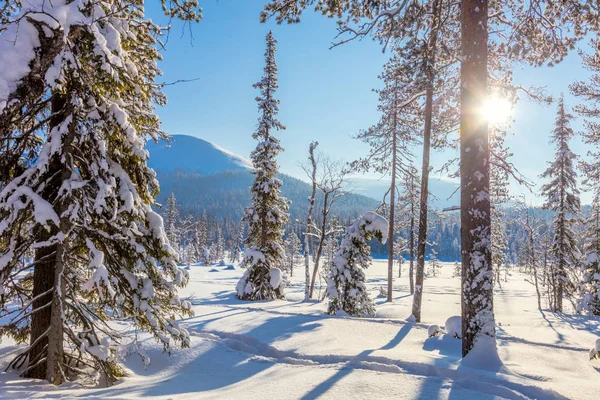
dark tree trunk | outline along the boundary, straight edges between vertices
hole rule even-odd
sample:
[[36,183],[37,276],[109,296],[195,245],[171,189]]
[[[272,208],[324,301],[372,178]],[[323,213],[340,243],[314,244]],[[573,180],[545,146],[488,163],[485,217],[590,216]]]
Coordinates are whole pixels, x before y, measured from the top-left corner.
[[[565,189],[564,185],[560,185],[560,208],[559,212],[560,224],[559,238],[561,253],[560,251],[558,274],[556,289],[556,296],[555,306],[557,312],[563,312],[563,301],[564,283],[566,276],[566,266],[567,262],[564,255],[565,243],[565,224],[566,226],[565,217]],[[564,163],[562,163],[560,175],[563,177],[565,176],[564,167]]]
[[[409,245],[409,253],[410,258],[409,273],[409,277],[410,293],[414,295],[414,243],[415,221],[415,216],[414,203],[411,199],[411,218],[410,222]],[[414,179],[415,178],[411,177],[411,190],[414,194]]]
[[466,356],[476,343],[478,339],[484,335],[495,337],[495,325],[493,311],[493,275],[491,259],[491,226],[489,184],[490,180],[489,169],[489,146],[487,122],[481,118],[479,111],[487,95],[487,79],[488,5],[487,0],[463,0],[461,12],[462,28],[461,36],[462,50],[461,75],[461,119],[460,123],[461,185],[461,237],[462,259],[462,296],[461,300],[462,316],[462,356]]
[[317,166],[314,154],[314,150],[317,146],[319,142],[312,142],[309,148],[309,159],[311,162],[312,169],[311,173],[312,189],[311,196],[309,199],[309,205],[307,214],[306,231],[304,238],[305,280],[305,300],[309,300],[310,288],[310,233],[312,222],[312,214],[315,202],[316,188],[316,180]]
[[539,287],[538,277],[537,270],[535,254],[534,242],[533,237],[533,231],[531,234],[531,240],[530,238],[532,249],[532,266],[534,278],[534,283],[536,291],[538,305],[538,309],[542,310],[541,301],[541,295]]
[[[31,320],[30,351],[25,376],[38,379],[46,379],[50,382],[57,385],[63,383],[63,376],[59,366],[63,361],[63,326],[61,302],[61,298],[64,293],[64,284],[61,280],[65,250],[63,243],[41,248],[36,251],[33,279],[33,297],[41,296],[32,303],[32,309],[40,311],[33,312]],[[60,217],[66,207],[58,201],[59,190],[63,181],[70,176],[70,171],[65,165],[60,155],[52,155],[45,177],[46,186],[41,192],[42,198],[52,204]],[[60,125],[65,120],[67,103],[67,99],[64,95],[54,94],[51,103],[52,116],[49,123],[50,130]],[[70,131],[62,140],[63,154],[67,152],[73,140],[73,135]],[[40,229],[39,233],[45,241],[58,232],[57,228],[53,227],[49,233]],[[66,230],[65,221],[61,218],[61,230]]]
[[[32,303],[32,310],[39,310],[32,314],[31,320],[30,349],[28,361],[28,368],[24,375],[29,378],[46,379],[46,362],[49,330],[51,325],[52,308],[55,280],[56,260],[58,245],[39,248],[35,253],[35,263],[33,277],[33,297],[41,296]],[[50,161],[48,169],[45,175],[47,183],[45,187],[41,192],[41,197],[50,203],[56,205],[59,189],[61,185],[61,178],[62,164],[59,156],[54,155]],[[51,111],[53,115],[49,122],[49,129],[56,127],[64,121],[65,116],[62,112],[66,104],[65,97],[54,94],[51,104]],[[40,228],[38,233],[42,241],[47,240],[58,232],[54,226],[50,231]]]
[[315,260],[310,288],[309,297],[312,298],[316,279],[319,267],[320,260],[326,235],[327,216],[328,214],[327,207],[328,209],[328,200],[330,193],[325,191],[324,196],[323,209],[322,213],[321,232],[317,249],[315,256]]
[[[53,299],[53,295],[55,264],[55,259],[57,246],[55,245],[39,249],[35,253],[35,257],[36,263],[34,268],[33,281],[33,297],[40,296],[42,293],[49,292],[45,295],[40,297],[32,303],[32,310],[40,309],[33,314],[31,320],[30,348],[28,365],[31,369],[26,370],[24,376],[29,378],[40,379],[45,379],[46,375],[46,361],[37,363],[46,357],[46,352],[48,345],[48,330],[50,325],[51,315],[51,304]],[[45,232],[43,240],[49,239],[52,232]]]
[[427,232],[428,204],[428,180],[430,165],[430,156],[432,125],[433,103],[433,85],[434,77],[436,47],[440,21],[440,1],[434,1],[432,12],[434,16],[433,26],[428,43],[430,56],[426,68],[426,76],[427,80],[426,97],[424,118],[423,149],[421,181],[420,204],[419,226],[417,242],[417,266],[415,288],[413,301],[412,314],[417,322],[421,322],[421,311],[424,276],[424,259],[426,250]]
[[388,243],[388,274],[387,301],[392,303],[393,264],[394,258],[394,251],[393,247],[394,243],[394,227],[395,211],[396,181],[397,159],[397,134],[396,129],[397,119],[396,110],[394,110],[393,121],[393,133],[392,146],[392,169],[390,193],[390,207],[389,220]]
[[426,250],[427,232],[428,206],[428,183],[430,156],[431,130],[433,90],[429,86],[426,96],[425,121],[423,144],[423,153],[421,182],[420,203],[419,224],[417,242],[417,260],[416,277],[414,297],[413,301],[412,314],[417,322],[421,322],[421,310],[424,275],[424,259]]

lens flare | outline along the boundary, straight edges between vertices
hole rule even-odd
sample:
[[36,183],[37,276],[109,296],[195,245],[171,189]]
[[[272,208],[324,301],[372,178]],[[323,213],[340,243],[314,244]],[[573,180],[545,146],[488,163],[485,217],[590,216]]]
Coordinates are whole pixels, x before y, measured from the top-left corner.
[[492,125],[495,125],[504,123],[509,122],[512,114],[512,106],[511,102],[504,98],[500,97],[496,95],[490,95],[485,102],[480,111],[480,114],[482,118]]

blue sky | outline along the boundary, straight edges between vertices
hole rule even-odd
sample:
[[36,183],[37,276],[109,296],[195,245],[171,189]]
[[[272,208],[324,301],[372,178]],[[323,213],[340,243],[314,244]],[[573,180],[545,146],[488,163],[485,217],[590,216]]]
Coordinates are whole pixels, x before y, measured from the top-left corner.
[[[286,149],[279,159],[282,171],[301,178],[303,174],[297,164],[306,157],[309,142],[319,140],[321,151],[338,158],[352,160],[365,154],[368,147],[350,137],[378,120],[377,97],[371,90],[381,85],[377,77],[389,55],[382,53],[379,45],[369,40],[357,41],[329,50],[330,45],[336,33],[335,22],[308,10],[300,24],[293,25],[259,24],[259,14],[266,0],[209,0],[202,2],[205,17],[200,24],[190,26],[174,23],[161,66],[164,81],[199,78],[197,81],[169,86],[165,90],[169,100],[168,105],[158,110],[165,130],[172,134],[186,134],[201,137],[247,158],[255,144],[251,136],[256,124],[257,112],[255,100],[257,93],[251,86],[262,75],[265,34],[271,29],[279,43],[276,57],[279,69],[280,120],[288,127],[278,135]],[[522,101],[516,105],[514,133],[507,141],[514,154],[514,163],[521,172],[535,181],[553,155],[549,139],[555,117],[555,105],[545,106]],[[568,93],[568,86],[572,81],[585,78],[589,74],[581,68],[579,56],[574,52],[563,63],[553,68],[515,67],[515,78],[519,83],[546,87],[548,93],[555,96],[564,91],[568,105],[577,103]],[[149,11],[156,23],[167,22],[158,9],[150,7]],[[575,153],[584,154],[586,149],[578,138],[571,144]],[[434,154],[433,159],[434,167],[441,165],[448,154]],[[514,194],[525,190],[513,185]],[[581,129],[581,122],[577,121],[573,127]],[[540,201],[528,193],[532,201]],[[590,198],[584,194],[583,201]]]

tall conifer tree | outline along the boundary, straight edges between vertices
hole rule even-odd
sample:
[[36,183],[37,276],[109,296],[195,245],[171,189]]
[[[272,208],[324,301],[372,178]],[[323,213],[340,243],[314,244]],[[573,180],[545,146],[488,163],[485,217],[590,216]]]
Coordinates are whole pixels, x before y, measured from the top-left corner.
[[595,51],[591,54],[581,53],[584,67],[594,73],[588,81],[576,82],[570,86],[571,92],[585,102],[574,108],[584,119],[585,129],[583,133],[584,142],[588,145],[588,159],[581,162],[581,168],[586,177],[584,183],[592,190],[592,211],[586,222],[584,250],[584,294],[579,306],[594,314],[600,315],[600,121],[600,40],[592,39],[590,47]]
[[260,90],[260,95],[256,98],[260,114],[257,128],[252,137],[259,142],[251,157],[253,163],[255,179],[251,188],[252,196],[252,206],[245,209],[244,221],[248,223],[249,229],[244,257],[244,263],[248,268],[236,287],[238,295],[243,300],[257,300],[279,298],[283,297],[282,287],[278,286],[274,287],[273,283],[282,284],[282,279],[272,279],[271,270],[281,263],[283,255],[282,242],[284,225],[288,222],[288,201],[280,196],[281,180],[275,177],[279,169],[276,159],[278,154],[283,150],[278,139],[273,135],[273,131],[285,129],[284,125],[278,120],[279,102],[274,96],[278,87],[277,68],[275,58],[276,42],[270,31],[266,37],[265,67],[263,78],[253,86]]
[[542,187],[542,195],[547,199],[543,206],[547,209],[553,210],[556,214],[554,218],[554,238],[550,252],[553,259],[553,273],[551,277],[554,289],[554,309],[560,313],[563,309],[563,293],[567,291],[571,292],[574,284],[569,278],[569,270],[573,268],[579,257],[579,251],[577,247],[577,240],[572,228],[575,222],[574,216],[580,212],[580,206],[579,191],[577,187],[577,175],[575,168],[576,155],[570,150],[569,143],[574,134],[570,124],[573,117],[566,108],[562,95],[558,102],[557,116],[555,122],[555,128],[552,135],[552,141],[555,145],[555,157],[541,177],[551,180]]
[[[0,188],[0,242],[8,244],[0,249],[0,313],[7,315],[0,332],[30,344],[9,365],[21,369],[24,375],[59,384],[85,372],[80,367],[86,365],[111,382],[122,372],[117,364],[126,347],[128,337],[107,323],[114,317],[130,318],[136,327],[149,331],[169,350],[174,342],[186,347],[190,341],[186,329],[177,323],[178,317],[191,315],[189,303],[179,299],[177,289],[187,283],[187,273],[176,266],[176,258],[165,234],[162,218],[151,209],[159,187],[154,172],[147,165],[146,137],[165,138],[153,108],[166,102],[155,80],[160,55],[155,45],[162,29],[145,18],[140,1],[34,1],[20,3],[14,14],[1,24],[0,64],[11,61],[3,58],[20,51],[33,68],[16,69],[26,75],[17,77],[16,85],[0,76],[0,96],[0,142],[11,144],[22,142],[23,146],[10,149],[17,160],[33,156],[37,162],[8,167]],[[196,2],[180,2],[164,9],[168,14],[190,21],[200,19]],[[33,262],[22,268],[22,259],[30,247],[37,249]],[[28,231],[28,236],[17,235],[24,229]]]

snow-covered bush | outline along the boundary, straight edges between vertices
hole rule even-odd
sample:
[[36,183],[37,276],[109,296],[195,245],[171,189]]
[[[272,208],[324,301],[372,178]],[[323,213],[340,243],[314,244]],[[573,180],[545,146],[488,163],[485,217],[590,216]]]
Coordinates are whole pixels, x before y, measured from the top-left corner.
[[281,284],[285,285],[283,274],[283,272],[278,268],[275,267],[270,269],[270,284],[272,288],[277,289],[279,288],[283,285]]
[[372,300],[367,291],[365,284],[365,276],[364,269],[368,268],[371,262],[370,249],[368,242],[375,237],[383,243],[387,242],[388,223],[386,219],[373,212],[367,212],[350,226],[346,230],[339,249],[330,265],[330,271],[327,277],[327,287],[326,296],[329,300],[328,313],[333,314],[342,309],[349,315],[363,317],[376,315]]
[[455,262],[454,264],[452,277],[460,277],[462,274],[462,267],[460,263],[459,262]]
[[264,255],[258,251],[250,249],[245,251],[243,262],[247,267],[243,275],[238,282],[236,286],[236,292],[239,299],[246,300],[260,300],[276,298],[283,298],[287,280],[286,276],[279,268],[273,267],[269,268],[266,263]]
[[438,335],[443,332],[442,331],[438,324],[437,326],[435,324],[428,327],[428,337],[430,338]]
[[593,347],[589,352],[590,360],[595,359],[596,359],[600,360],[600,338],[598,338],[595,343],[594,349]]
[[445,329],[446,333],[452,336],[452,337],[460,339],[462,336],[462,323],[461,316],[453,316],[449,318],[448,318],[445,323]]
[[594,315],[600,315],[600,254],[593,252],[587,255],[584,265],[584,275],[583,290],[584,294],[578,305],[578,310],[587,312]]

